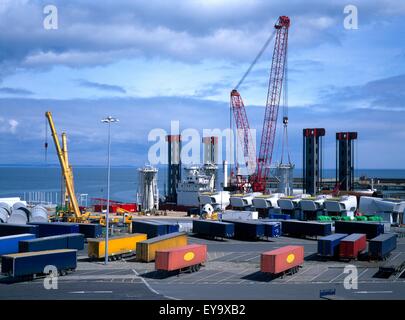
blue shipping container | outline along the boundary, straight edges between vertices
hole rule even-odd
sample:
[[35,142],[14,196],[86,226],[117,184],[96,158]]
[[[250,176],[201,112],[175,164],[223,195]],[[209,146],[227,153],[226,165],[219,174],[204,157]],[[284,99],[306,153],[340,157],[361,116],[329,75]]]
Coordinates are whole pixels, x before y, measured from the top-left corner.
[[388,233],[377,236],[369,241],[369,253],[372,258],[377,259],[383,259],[388,256],[391,252],[392,251],[396,249],[397,245],[397,235],[392,233]]
[[193,232],[197,234],[214,237],[223,238],[230,238],[234,236],[234,224],[226,222],[207,220],[193,220]]
[[15,253],[19,252],[19,242],[25,240],[31,239],[35,239],[37,237],[33,234],[20,234],[16,235],[12,235],[0,237],[0,255]]
[[350,234],[355,233],[359,233],[366,234],[366,239],[373,239],[379,235],[384,233],[384,225],[379,223],[362,222],[352,221],[335,221],[335,232],[340,233],[346,233]]
[[270,215],[269,213],[269,218],[272,219],[278,219],[287,220],[291,219],[290,215],[288,214],[277,214],[271,213]]
[[67,237],[63,235],[61,236],[53,236],[40,238],[36,239],[21,241],[19,243],[19,252],[30,252],[41,251],[61,249],[67,249]]
[[339,246],[340,242],[343,238],[347,237],[347,234],[341,234],[337,233],[324,237],[318,239],[318,254],[322,256],[329,256],[329,257],[337,255],[339,252]]
[[102,226],[101,224],[89,223],[79,223],[79,233],[83,234],[85,238],[97,238],[102,236]]
[[300,236],[298,237],[307,236],[326,236],[332,234],[332,224],[330,223],[309,222],[305,221],[298,221],[286,220],[282,222],[282,233],[287,234],[291,236]]
[[61,235],[73,233],[79,233],[79,225],[75,223],[60,222],[48,223],[39,223],[34,222],[36,223],[29,223],[30,225],[34,225],[38,226],[39,230],[39,234],[38,237],[45,237],[57,235]]
[[256,240],[257,239],[262,238],[265,234],[265,225],[262,223],[258,221],[235,220],[234,220],[224,220],[224,222],[234,223],[234,237],[238,239]]
[[132,233],[142,233],[147,234],[147,239],[167,234],[167,226],[163,224],[157,223],[155,223],[151,221],[133,221],[132,224]]
[[57,250],[34,252],[29,252],[6,255],[2,256],[2,273],[14,277],[26,276],[43,273],[46,266],[51,265],[56,267],[58,271],[76,270],[77,262],[77,250],[63,249],[61,250]]
[[1,223],[0,226],[0,236],[4,236],[20,234],[34,234],[37,238],[39,235],[39,231],[38,227],[33,225],[19,224]]
[[67,239],[67,249],[71,249],[82,250],[84,249],[84,235],[80,233],[74,233],[66,235]]
[[268,237],[277,237],[281,236],[281,223],[279,222],[262,222],[265,226],[265,236]]
[[179,232],[179,225],[177,223],[166,221],[152,220],[150,221],[158,224],[165,225],[166,227],[166,232],[167,234],[177,232]]
[[20,241],[19,246],[19,252],[31,252],[51,250],[64,249],[70,249],[83,250],[84,246],[84,238],[83,234],[72,234],[53,236],[39,238],[30,240]]

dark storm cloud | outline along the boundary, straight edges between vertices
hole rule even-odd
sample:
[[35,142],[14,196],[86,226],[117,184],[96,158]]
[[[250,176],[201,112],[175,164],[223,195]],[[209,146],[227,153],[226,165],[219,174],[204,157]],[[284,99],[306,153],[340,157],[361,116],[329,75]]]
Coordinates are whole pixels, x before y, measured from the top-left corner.
[[350,110],[352,108],[361,108],[385,110],[398,111],[405,111],[405,74],[379,79],[368,82],[363,85],[353,86],[348,86],[340,88],[332,87],[323,91],[320,98],[328,104],[338,105],[341,107],[345,107]]
[[77,80],[78,84],[82,87],[84,87],[96,89],[103,91],[113,92],[120,93],[126,93],[126,91],[123,87],[115,85],[106,84],[102,83],[88,81],[86,80]]
[[23,96],[33,95],[34,93],[31,91],[25,89],[17,88],[4,87],[0,87],[0,94],[14,95]]
[[[42,9],[49,1],[16,1],[4,1],[0,10],[0,63],[11,72],[17,67],[41,68],[58,64],[79,67],[98,64],[104,64],[130,57],[160,57],[188,62],[198,62],[205,59],[219,59],[249,62],[253,53],[257,51],[273,29],[273,24],[280,14],[291,15],[292,22],[291,47],[298,46],[302,48],[326,43],[339,44],[342,36],[343,8],[347,3],[343,1],[267,1],[263,0],[249,1],[236,0],[222,1],[187,1],[183,0],[169,1],[158,0],[152,1],[107,0],[102,3],[76,0],[66,1],[58,0],[51,2],[57,6],[59,15],[59,30],[44,30]],[[396,0],[374,1],[351,1],[358,5],[360,18],[363,25],[377,16],[395,15],[405,12],[405,7]]]

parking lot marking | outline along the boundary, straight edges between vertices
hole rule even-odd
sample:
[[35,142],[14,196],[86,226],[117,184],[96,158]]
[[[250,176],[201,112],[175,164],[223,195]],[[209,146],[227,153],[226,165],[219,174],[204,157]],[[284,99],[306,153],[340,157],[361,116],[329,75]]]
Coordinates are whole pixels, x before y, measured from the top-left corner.
[[239,259],[244,256],[250,255],[252,253],[250,252],[245,253],[247,252],[240,254],[235,257],[234,257],[226,261],[229,262]]
[[310,270],[314,269],[312,268],[314,267],[308,267],[308,268],[300,273],[298,271],[297,275],[294,276],[287,280],[286,282],[290,282],[290,281],[295,279],[300,276],[301,276]]
[[[176,278],[166,283],[170,284],[177,283],[178,283],[177,279],[181,281],[183,281],[185,277],[187,279],[191,277],[192,277],[197,275],[194,273],[190,273],[188,274],[181,274],[177,277],[174,277]],[[203,271],[199,271],[198,275],[201,275],[202,273],[206,273],[210,271],[208,270],[201,270]]]
[[329,268],[326,268],[325,270],[313,277],[310,281],[311,283],[313,281],[320,276],[329,270]]
[[242,269],[242,271],[236,273],[231,275],[231,276],[226,277],[218,281],[217,283],[222,283],[220,282],[228,280],[234,277],[236,277],[242,274],[246,271],[252,269],[250,268],[244,268],[246,269]]
[[250,261],[259,257],[260,257],[260,254],[256,255],[254,257],[247,259],[246,260],[246,261]]
[[198,279],[191,284],[193,284],[197,283],[197,282],[205,280],[211,277],[222,273],[226,272],[228,271],[219,271],[221,272],[217,272],[208,276]]
[[357,291],[352,293],[359,294],[380,294],[378,293],[388,294],[393,293],[393,291]]
[[339,275],[333,278],[329,281],[329,283],[333,283],[334,281],[335,280],[342,276],[343,275],[345,274],[343,273],[342,271]]

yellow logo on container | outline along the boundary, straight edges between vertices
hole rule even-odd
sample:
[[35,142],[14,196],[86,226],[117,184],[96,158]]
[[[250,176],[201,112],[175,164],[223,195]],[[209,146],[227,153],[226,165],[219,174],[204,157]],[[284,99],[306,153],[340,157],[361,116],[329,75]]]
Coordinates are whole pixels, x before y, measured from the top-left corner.
[[183,256],[185,257],[183,257],[185,261],[190,261],[194,259],[195,255],[193,252],[188,252]]
[[289,254],[287,257],[286,261],[288,262],[286,263],[292,263],[295,259],[295,255],[293,254]]

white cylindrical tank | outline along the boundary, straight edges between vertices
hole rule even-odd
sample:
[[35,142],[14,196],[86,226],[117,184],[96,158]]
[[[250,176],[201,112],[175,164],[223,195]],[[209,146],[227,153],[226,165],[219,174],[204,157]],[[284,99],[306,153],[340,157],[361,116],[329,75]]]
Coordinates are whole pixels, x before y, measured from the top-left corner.
[[293,194],[293,172],[295,165],[291,164],[279,164],[276,168],[276,172],[275,176],[276,176],[278,180],[277,191],[278,193],[282,193],[288,196],[294,195]]
[[7,223],[8,217],[9,219],[9,214],[7,210],[5,208],[1,207],[0,208],[0,223]]
[[48,222],[48,213],[46,209],[44,207],[37,205],[31,211],[30,217],[29,220],[31,222]]
[[158,210],[159,198],[158,199],[157,176],[158,170],[150,166],[146,166],[139,170],[139,189],[140,203],[143,211],[148,212],[146,211]]
[[228,185],[228,164],[226,160],[224,160],[223,163],[223,186],[225,189]]
[[25,224],[28,222],[29,218],[28,218],[29,216],[25,210],[21,209],[15,209],[17,210],[13,210],[11,215],[7,222],[9,223],[20,224]]
[[12,210],[16,210],[22,208],[26,208],[26,204],[22,202],[17,202],[13,204],[12,209]]
[[0,203],[0,208],[4,209],[5,212],[6,210],[8,217],[11,213],[12,207],[7,203],[3,202]]

